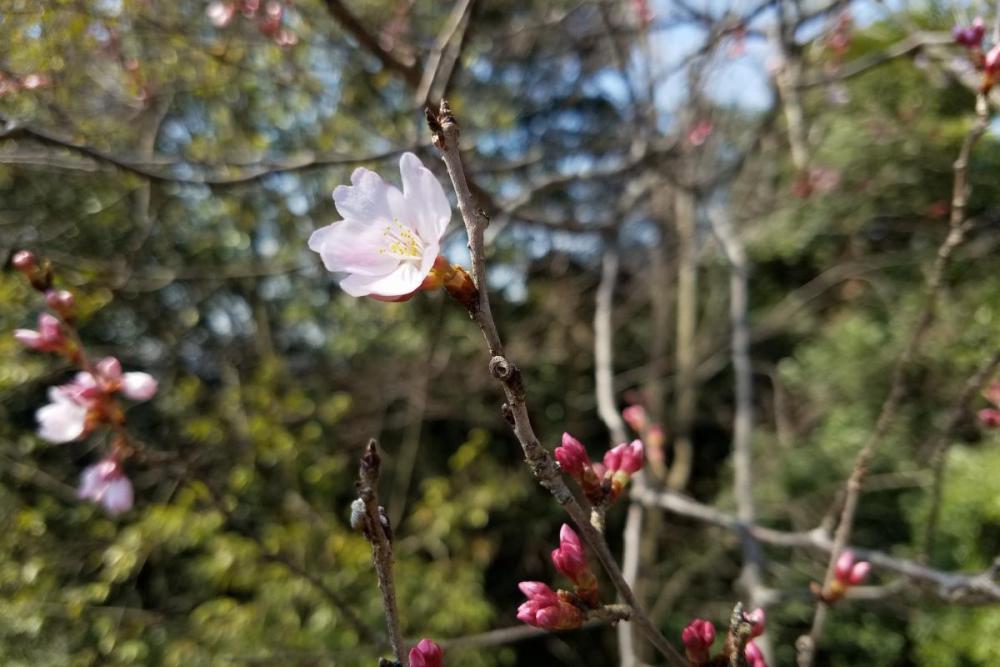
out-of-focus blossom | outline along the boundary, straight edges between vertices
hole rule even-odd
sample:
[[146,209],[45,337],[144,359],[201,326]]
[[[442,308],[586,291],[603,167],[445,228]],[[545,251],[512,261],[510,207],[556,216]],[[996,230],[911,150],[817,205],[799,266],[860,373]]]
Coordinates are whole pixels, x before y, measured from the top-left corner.
[[604,457],[603,462],[608,472],[614,473],[621,472],[631,476],[642,468],[644,459],[643,443],[637,439],[629,443],[622,443],[607,452]]
[[563,524],[560,533],[560,546],[551,552],[551,559],[556,568],[574,583],[576,594],[587,603],[596,607],[598,603],[598,585],[597,580],[589,565],[580,539],[570,526]]
[[766,611],[762,608],[758,608],[745,615],[746,619],[751,625],[751,638],[758,637],[765,631],[766,619]]
[[64,443],[76,440],[83,436],[89,430],[88,417],[88,405],[80,399],[80,393],[71,385],[50,388],[48,392],[50,403],[38,409],[35,414],[39,426],[38,431],[38,436],[52,443]]
[[703,120],[696,123],[688,132],[688,141],[694,146],[700,146],[704,144],[713,132],[714,127],[711,121]]
[[983,61],[984,69],[987,75],[991,77],[997,74],[1000,69],[1000,44],[997,44],[990,49],[986,54]]
[[75,299],[71,291],[65,290],[50,290],[45,293],[46,304],[53,310],[65,318],[72,318],[75,308]]
[[22,250],[15,253],[12,259],[12,266],[19,271],[24,272],[37,267],[37,257],[30,251],[26,250]]
[[352,186],[338,186],[332,193],[337,209],[344,219],[315,231],[309,239],[309,248],[319,253],[328,271],[348,274],[340,282],[341,287],[352,296],[369,296],[391,300],[406,300],[419,290],[434,266],[440,249],[440,240],[451,218],[451,208],[443,189],[432,173],[411,153],[404,153],[400,161],[403,192],[382,180],[375,172],[362,168],[355,170],[351,178]]
[[518,586],[528,599],[518,607],[517,618],[527,624],[546,629],[554,630],[573,629],[579,627],[585,618],[582,611],[568,600],[563,593],[552,591],[546,584],[539,582],[521,582]]
[[633,7],[638,24],[644,29],[652,22],[654,16],[648,0],[632,0]]
[[633,431],[641,434],[648,426],[648,417],[646,411],[643,406],[637,404],[631,405],[623,409],[622,414],[623,419]]
[[1000,427],[1000,410],[993,408],[986,408],[979,411],[977,414],[980,423],[989,428],[995,428]]
[[746,645],[744,654],[749,667],[767,667],[767,664],[763,655],[763,654],[759,648],[752,640]]
[[870,562],[862,561],[856,561],[854,554],[849,550],[845,550],[837,559],[834,569],[834,577],[825,596],[827,602],[834,602],[843,597],[849,588],[861,584],[867,577],[871,568]]
[[78,498],[101,504],[109,514],[116,515],[131,509],[133,502],[133,488],[130,481],[123,471],[120,463],[112,457],[86,468],[81,475],[81,482],[78,491]]
[[1000,382],[994,381],[987,387],[982,392],[983,397],[996,406],[1000,408]]
[[52,352],[63,351],[66,347],[68,342],[63,332],[60,320],[48,313],[41,313],[38,319],[38,330],[24,329],[18,329],[13,332],[16,340],[26,347],[35,351]]
[[409,663],[410,667],[442,667],[443,663],[443,652],[440,646],[431,640],[425,638],[420,640],[416,646],[409,651]]
[[143,372],[133,372],[123,373],[120,361],[114,357],[107,357],[94,364],[99,380],[99,385],[104,392],[109,394],[121,391],[123,395],[132,400],[142,402],[150,399],[157,393],[158,383],[151,375]]
[[694,619],[682,630],[682,641],[685,647],[686,656],[692,665],[698,666],[703,665],[710,660],[710,650],[716,636],[716,629],[710,621],[702,619]]
[[217,0],[209,4],[206,10],[206,14],[213,25],[220,28],[225,27],[232,21],[237,11],[237,7],[235,2],[222,2]]
[[980,17],[976,17],[970,26],[954,26],[952,33],[954,38],[957,43],[968,48],[979,48],[984,37],[986,29],[984,20]]

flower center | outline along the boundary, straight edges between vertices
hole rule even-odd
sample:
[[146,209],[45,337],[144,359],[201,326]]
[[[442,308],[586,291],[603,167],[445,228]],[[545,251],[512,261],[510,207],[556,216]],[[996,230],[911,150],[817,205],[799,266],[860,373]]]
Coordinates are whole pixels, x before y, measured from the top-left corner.
[[399,259],[421,259],[424,252],[424,246],[422,240],[415,234],[413,230],[394,218],[383,230],[384,244],[379,250],[379,254],[392,256]]

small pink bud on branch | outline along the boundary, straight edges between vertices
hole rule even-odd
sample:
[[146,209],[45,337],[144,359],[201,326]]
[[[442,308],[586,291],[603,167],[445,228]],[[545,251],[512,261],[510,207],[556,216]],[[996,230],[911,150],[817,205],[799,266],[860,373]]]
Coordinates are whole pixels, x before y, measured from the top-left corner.
[[711,658],[710,649],[716,638],[716,630],[714,624],[707,620],[701,619],[694,619],[684,629],[681,636],[687,658],[693,667],[699,667],[709,662]]
[[416,646],[410,650],[408,657],[410,667],[442,667],[443,663],[443,651],[440,646],[431,640],[425,638],[420,640]]
[[567,524],[563,524],[560,533],[560,546],[551,552],[551,559],[557,570],[570,579],[575,585],[575,593],[586,603],[592,607],[599,605],[597,580],[588,563],[580,538]]

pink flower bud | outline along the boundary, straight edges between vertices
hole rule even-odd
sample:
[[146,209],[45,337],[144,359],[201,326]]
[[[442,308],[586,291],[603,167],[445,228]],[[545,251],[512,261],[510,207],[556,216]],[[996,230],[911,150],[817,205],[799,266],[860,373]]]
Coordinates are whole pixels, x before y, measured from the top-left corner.
[[871,567],[870,563],[863,561],[855,563],[850,572],[848,579],[848,583],[851,585],[859,585],[866,579],[870,571]]
[[[979,411],[977,414],[980,423],[989,428],[997,428],[1000,424],[1000,410],[992,408],[987,408]],[[17,336],[17,332],[15,332],[15,336]]]
[[22,272],[27,272],[37,267],[37,259],[31,251],[25,250],[16,252],[12,259],[12,264],[15,269]]
[[100,377],[103,379],[116,382],[122,378],[122,369],[120,361],[114,357],[106,357],[95,363],[95,369]]
[[856,561],[853,553],[849,550],[845,550],[838,559],[835,565],[834,575],[836,580],[840,583],[843,588],[860,584],[867,576],[870,570],[870,563],[863,561]]
[[583,612],[560,594],[553,591],[546,585],[540,582],[521,582],[518,587],[529,599],[520,605],[517,612],[517,618],[522,622],[541,628],[554,630],[578,628],[584,620]]
[[67,343],[59,319],[48,313],[42,313],[38,319],[38,331],[27,329],[15,329],[14,336],[16,340],[30,349],[38,351],[45,351],[50,352],[63,350]]
[[598,602],[597,580],[589,565],[580,539],[570,526],[563,524],[560,533],[560,546],[551,552],[551,559],[557,570],[574,582],[577,595],[589,604],[596,606]]
[[710,649],[716,637],[716,630],[712,622],[702,619],[695,619],[689,623],[682,632],[682,639],[688,659],[694,665],[702,665],[708,662],[710,658]]
[[75,299],[72,293],[67,290],[48,290],[45,295],[47,305],[53,310],[65,317],[69,316],[73,313],[75,306]]
[[853,553],[849,550],[844,550],[838,558],[835,564],[834,573],[835,578],[843,582],[846,582],[854,565],[855,559]]
[[624,420],[632,430],[638,433],[642,433],[648,426],[648,418],[645,409],[640,405],[631,405],[622,410],[622,416]]
[[766,613],[763,608],[757,608],[746,615],[746,620],[752,625],[751,634],[751,638],[759,636],[765,631]]
[[746,646],[744,653],[747,663],[749,667],[767,667],[763,654],[753,641],[749,641]]
[[603,462],[608,471],[613,473],[620,471],[630,475],[640,470],[643,464],[643,446],[641,440],[635,440],[630,443],[622,443],[612,449],[605,454]]
[[409,663],[410,667],[442,667],[443,663],[443,652],[439,645],[429,639],[423,638],[409,653]]
[[158,389],[158,384],[157,380],[147,373],[139,372],[129,372],[122,375],[121,392],[128,398],[135,401],[146,401],[152,398],[156,393]]
[[560,468],[570,476],[579,480],[582,476],[585,468],[589,466],[590,462],[585,449],[581,443],[568,433],[564,433],[562,437],[562,445],[556,448],[554,454]]

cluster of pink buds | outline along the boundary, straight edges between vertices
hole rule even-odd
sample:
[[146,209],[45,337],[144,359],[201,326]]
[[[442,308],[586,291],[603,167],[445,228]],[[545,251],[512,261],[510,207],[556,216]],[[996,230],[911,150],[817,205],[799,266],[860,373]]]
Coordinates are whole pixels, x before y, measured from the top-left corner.
[[420,640],[416,646],[409,651],[408,660],[410,667],[442,667],[443,663],[443,651],[440,646],[431,640],[425,638]]
[[564,472],[578,482],[587,498],[595,505],[607,505],[613,502],[619,497],[632,476],[642,468],[644,461],[644,447],[640,440],[620,444],[606,452],[602,463],[591,463],[583,445],[568,433],[563,433],[561,446],[555,448],[555,458]]
[[996,44],[988,51],[984,51],[983,42],[986,32],[985,23],[981,17],[976,17],[969,26],[955,26],[952,31],[955,42],[966,48],[974,66],[984,74],[980,88],[981,92],[986,93],[992,88],[1000,74],[1000,44]]
[[[711,648],[716,638],[716,628],[712,622],[704,619],[694,619],[684,629],[681,636],[687,659],[691,667],[706,667],[717,664],[729,665],[736,643],[734,638],[730,637],[719,654],[713,657],[711,653]],[[766,667],[766,662],[762,653],[753,640],[764,632],[766,616],[764,609],[759,608],[743,616],[743,620],[751,626],[750,638],[744,648],[744,656],[749,667]]]
[[586,615],[587,610],[596,609],[600,605],[597,579],[588,562],[580,538],[570,526],[563,524],[560,531],[560,546],[551,552],[551,559],[557,570],[573,582],[574,587],[572,592],[562,590],[554,591],[542,582],[520,582],[519,587],[528,599],[518,609],[517,618],[523,622],[546,629],[572,629],[580,626]]
[[286,4],[275,0],[269,0],[263,4],[263,12],[261,0],[215,0],[209,4],[206,12],[209,19],[217,28],[223,28],[229,25],[238,13],[248,19],[255,20],[260,33],[270,38],[279,46],[290,46],[298,42],[298,36],[282,27],[282,22]]
[[14,332],[15,339],[30,350],[58,354],[81,369],[69,383],[48,388],[49,403],[35,411],[39,437],[52,443],[64,443],[80,440],[102,425],[106,426],[114,433],[110,450],[100,462],[87,468],[82,474],[78,497],[100,504],[111,514],[118,514],[131,508],[133,500],[132,484],[123,472],[123,462],[132,452],[124,426],[124,413],[117,399],[118,395],[134,401],[147,401],[154,396],[158,387],[157,382],[150,374],[139,372],[124,372],[118,358],[107,357],[93,363],[87,358],[74,328],[76,303],[71,291],[52,289],[53,275],[50,267],[39,263],[36,257],[28,251],[20,251],[14,257],[12,263],[44,297],[51,312],[42,313],[38,319],[38,330],[20,329]]
[[1000,427],[1000,381],[993,381],[981,394],[991,403],[991,407],[981,409],[977,414],[980,423],[989,428],[995,428]]
[[[870,562],[862,561],[857,561],[853,553],[849,550],[845,550],[836,561],[834,569],[834,575],[828,590],[818,592],[818,597],[828,604],[832,604],[843,598],[851,587],[859,585],[867,578],[871,568]],[[813,583],[814,594],[818,586]]]
[[651,465],[654,475],[661,475],[665,466],[665,455],[666,433],[661,425],[652,421],[643,406],[636,403],[623,409],[622,416],[625,422],[640,438],[644,445],[644,455]]
[[542,582],[529,582],[520,582],[519,588],[528,599],[518,607],[517,619],[532,626],[550,630],[562,630],[578,628],[584,621],[584,611],[572,601],[572,595],[565,591],[554,591]]

